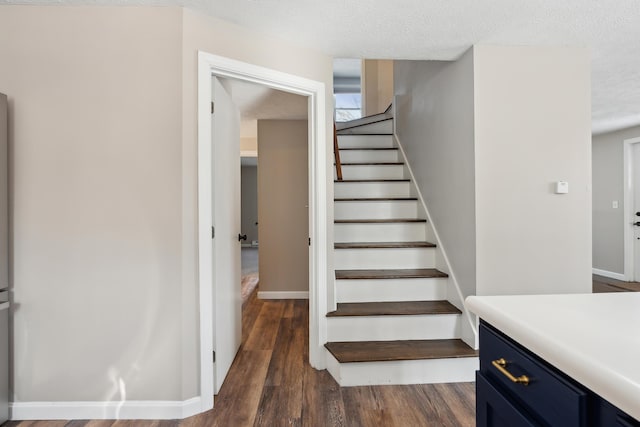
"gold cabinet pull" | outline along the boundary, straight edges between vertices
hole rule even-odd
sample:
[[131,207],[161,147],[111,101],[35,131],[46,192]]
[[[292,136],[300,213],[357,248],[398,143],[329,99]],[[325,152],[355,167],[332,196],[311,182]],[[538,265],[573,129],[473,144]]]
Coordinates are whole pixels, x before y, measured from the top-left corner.
[[525,386],[529,384],[529,376],[523,375],[516,377],[509,372],[506,368],[508,362],[503,358],[492,361],[492,365],[511,381],[515,383],[519,383],[525,385]]

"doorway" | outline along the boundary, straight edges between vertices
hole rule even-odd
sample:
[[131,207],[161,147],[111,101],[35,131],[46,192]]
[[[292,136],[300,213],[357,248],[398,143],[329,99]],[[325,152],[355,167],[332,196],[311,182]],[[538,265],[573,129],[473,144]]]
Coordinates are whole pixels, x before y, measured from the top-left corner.
[[640,137],[629,139],[624,141],[624,277],[625,280],[630,281],[640,282]]
[[[247,155],[246,151],[243,153],[243,133],[241,124],[240,142],[241,148],[241,226],[242,234],[247,238],[242,242],[241,253],[241,294],[243,306],[257,286],[259,281],[259,243],[258,228],[259,224],[258,217],[258,189],[257,152],[253,155]],[[245,120],[242,117],[241,122]]]
[[309,182],[309,312],[309,363],[318,370],[326,368],[322,349],[326,335],[326,321],[319,314],[326,312],[327,288],[328,223],[327,182],[328,178],[327,157],[327,132],[325,87],[324,83],[206,53],[199,51],[198,60],[198,241],[200,320],[200,397],[203,411],[212,408],[214,391],[212,355],[213,343],[213,316],[215,309],[213,302],[213,257],[211,241],[211,218],[214,196],[212,192],[212,153],[211,110],[212,76],[225,77],[261,84],[271,88],[304,96],[308,98]]

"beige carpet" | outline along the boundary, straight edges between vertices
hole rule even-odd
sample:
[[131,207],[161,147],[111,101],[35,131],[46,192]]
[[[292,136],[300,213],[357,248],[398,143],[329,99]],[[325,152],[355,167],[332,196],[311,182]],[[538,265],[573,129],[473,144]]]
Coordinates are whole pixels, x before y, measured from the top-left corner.
[[241,289],[242,303],[246,302],[249,297],[258,284],[259,282],[259,277],[258,273],[253,273],[251,274],[243,275],[241,282]]

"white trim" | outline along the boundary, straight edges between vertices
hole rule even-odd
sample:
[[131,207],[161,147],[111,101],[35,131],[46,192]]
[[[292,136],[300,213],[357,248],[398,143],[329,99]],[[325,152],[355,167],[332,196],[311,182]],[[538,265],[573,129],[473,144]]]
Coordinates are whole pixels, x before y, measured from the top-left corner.
[[200,413],[202,405],[200,397],[195,397],[184,401],[148,401],[96,402],[89,401],[67,402],[13,402],[9,404],[10,420],[58,420],[81,419],[182,419]]
[[258,298],[267,300],[288,299],[309,299],[309,291],[258,291]]
[[612,272],[595,268],[592,268],[592,274],[599,275],[605,277],[619,280],[623,281],[627,281],[627,279],[624,274]]
[[309,361],[312,367],[323,370],[326,365],[324,346],[326,339],[326,324],[327,260],[328,233],[327,214],[329,207],[327,197],[327,128],[325,83],[198,51],[198,222],[200,329],[200,392],[202,399],[202,412],[213,408],[213,367],[209,359],[213,348],[212,335],[212,287],[211,212],[212,207],[211,190],[211,123],[210,108],[212,75],[237,79],[308,97],[309,167],[309,235],[311,239],[309,251]]
[[[477,349],[479,345],[478,342],[478,334],[477,321],[471,312],[465,307],[463,295],[459,285],[457,279],[436,228],[425,202],[405,152],[398,136],[396,133],[395,121],[396,115],[394,106],[394,132],[393,136],[405,161],[405,166],[416,189],[417,196],[426,214],[426,218],[432,229],[436,242],[437,251],[441,254],[447,269],[447,273],[459,300],[459,304],[453,304],[462,311],[462,316],[466,321],[461,322],[461,339],[471,347]],[[393,106],[397,105],[394,99]]]
[[623,166],[624,170],[623,180],[624,190],[623,234],[624,238],[624,279],[620,279],[632,281],[635,279],[634,262],[634,241],[632,233],[629,232],[630,225],[633,221],[632,214],[634,202],[633,189],[633,156],[632,145],[640,142],[640,137],[623,140],[624,162]]

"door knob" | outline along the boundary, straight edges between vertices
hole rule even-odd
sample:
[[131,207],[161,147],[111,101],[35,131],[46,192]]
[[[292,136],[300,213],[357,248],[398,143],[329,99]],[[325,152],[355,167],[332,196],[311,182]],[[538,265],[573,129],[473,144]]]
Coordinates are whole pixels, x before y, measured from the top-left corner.
[[[238,236],[238,241],[244,241],[242,240],[246,241],[247,240],[247,236],[245,233],[244,235],[240,234]],[[640,222],[637,224],[640,225]]]
[[635,213],[636,216],[640,216],[640,211],[639,211]]
[[636,222],[634,222],[633,225],[638,226],[640,226],[640,221]]

